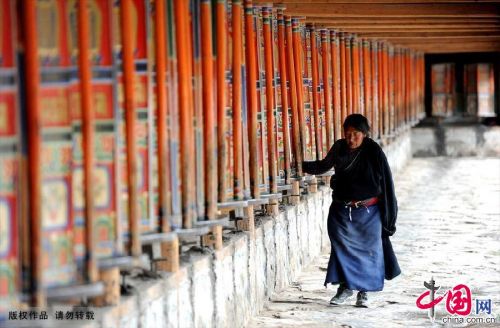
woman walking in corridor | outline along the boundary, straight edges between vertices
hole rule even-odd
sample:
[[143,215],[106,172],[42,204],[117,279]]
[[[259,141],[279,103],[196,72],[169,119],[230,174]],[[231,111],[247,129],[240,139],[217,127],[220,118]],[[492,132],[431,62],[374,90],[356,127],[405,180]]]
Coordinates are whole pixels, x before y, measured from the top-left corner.
[[335,173],[331,180],[330,185],[333,190],[333,198],[328,217],[328,232],[331,243],[331,253],[324,286],[330,283],[339,285],[336,295],[330,300],[330,304],[343,304],[354,294],[354,290],[358,290],[356,306],[368,307],[367,292],[382,291],[385,279],[390,280],[400,274],[400,269],[388,237],[393,235],[396,230],[397,204],[391,172],[385,155],[380,146],[369,137],[369,122],[362,114],[352,114],[347,117],[343,125],[344,138],[336,141],[324,159],[310,162],[304,162],[304,172],[311,174],[321,174],[334,167]]

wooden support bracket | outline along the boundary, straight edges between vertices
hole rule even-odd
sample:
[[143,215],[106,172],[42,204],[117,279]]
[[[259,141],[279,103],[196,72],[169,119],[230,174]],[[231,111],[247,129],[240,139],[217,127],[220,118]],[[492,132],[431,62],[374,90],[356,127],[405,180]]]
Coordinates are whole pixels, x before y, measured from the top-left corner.
[[104,293],[100,296],[93,299],[92,303],[96,306],[111,306],[118,305],[120,301],[120,269],[117,267],[112,267],[108,268],[99,268],[99,279],[104,285]]
[[215,249],[221,249],[223,245],[222,234],[223,227],[229,224],[229,216],[223,216],[215,220],[205,220],[196,222],[194,226],[201,227],[209,227],[210,231],[206,234],[201,237],[201,242],[202,246],[211,247]]
[[290,199],[290,203],[293,205],[297,205],[300,201],[300,181],[298,180],[294,180],[296,181],[292,181],[292,190]]
[[318,189],[317,187],[318,183],[317,178],[314,176],[308,183],[308,188],[309,192],[314,193],[316,193]]
[[255,233],[255,228],[254,211],[253,206],[249,206],[244,209],[244,217],[239,220],[236,221],[236,228],[240,230],[246,231],[253,237]]
[[222,225],[218,225],[210,228],[210,232],[206,234],[201,237],[201,242],[202,246],[205,246],[210,247],[217,250],[222,248],[223,244],[222,237]]
[[156,266],[157,270],[168,272],[177,272],[179,268],[179,239],[176,237],[171,240],[166,242],[161,243],[160,247],[161,257],[165,259],[165,260],[157,263]]

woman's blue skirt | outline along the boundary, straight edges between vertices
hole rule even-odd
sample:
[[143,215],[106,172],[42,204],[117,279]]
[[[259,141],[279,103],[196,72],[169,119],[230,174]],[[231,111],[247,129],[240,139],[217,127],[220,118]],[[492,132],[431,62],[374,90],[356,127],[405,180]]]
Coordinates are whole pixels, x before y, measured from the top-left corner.
[[331,253],[325,283],[325,287],[328,283],[337,284],[344,282],[348,289],[361,291],[382,291],[384,284],[384,256],[382,244],[382,227],[378,204],[366,207],[350,208],[338,202],[333,202],[329,210],[328,223],[328,231],[331,243]]

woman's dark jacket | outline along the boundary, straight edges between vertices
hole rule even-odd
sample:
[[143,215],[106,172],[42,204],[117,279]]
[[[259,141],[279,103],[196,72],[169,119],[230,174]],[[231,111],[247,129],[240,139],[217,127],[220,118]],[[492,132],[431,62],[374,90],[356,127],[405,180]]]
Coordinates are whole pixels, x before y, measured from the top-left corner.
[[356,201],[368,199],[374,197],[378,197],[382,223],[382,239],[384,251],[385,267],[385,279],[391,279],[400,274],[400,270],[392,246],[388,237],[393,235],[396,230],[396,222],[398,209],[392,176],[386,157],[380,146],[370,138],[366,137],[358,149],[350,151],[345,139],[340,139],[336,141],[324,159],[310,162],[303,162],[303,168],[304,172],[315,175],[325,173],[333,167],[335,170],[335,174],[330,181],[330,185],[333,190],[334,201]]

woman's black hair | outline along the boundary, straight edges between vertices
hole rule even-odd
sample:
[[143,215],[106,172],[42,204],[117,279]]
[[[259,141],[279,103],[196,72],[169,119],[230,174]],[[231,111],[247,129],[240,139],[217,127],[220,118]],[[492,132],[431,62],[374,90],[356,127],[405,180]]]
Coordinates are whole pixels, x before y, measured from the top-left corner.
[[352,114],[347,116],[343,124],[344,131],[345,130],[349,127],[351,127],[368,135],[370,131],[370,127],[367,118],[360,114]]

